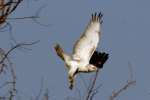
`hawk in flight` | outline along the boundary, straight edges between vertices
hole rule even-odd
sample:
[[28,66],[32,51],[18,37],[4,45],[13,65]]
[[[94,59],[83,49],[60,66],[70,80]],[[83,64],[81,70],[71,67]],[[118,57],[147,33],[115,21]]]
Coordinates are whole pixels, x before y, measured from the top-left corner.
[[[59,44],[56,44],[55,47],[54,47],[57,54],[64,62],[68,70],[68,74],[69,84],[70,82],[69,88],[72,89],[74,84],[74,79],[77,74],[78,73],[82,72],[85,73],[94,72],[98,70],[98,68],[99,68],[103,67],[98,65],[103,65],[108,58],[108,54],[104,53],[100,53],[96,51],[97,45],[98,45],[101,33],[102,15],[103,17],[102,13],[97,14],[97,13],[93,14],[92,15],[90,21],[85,30],[81,36],[79,40],[77,40],[73,48],[73,50],[72,55],[67,54]],[[98,58],[100,57],[101,59]]]

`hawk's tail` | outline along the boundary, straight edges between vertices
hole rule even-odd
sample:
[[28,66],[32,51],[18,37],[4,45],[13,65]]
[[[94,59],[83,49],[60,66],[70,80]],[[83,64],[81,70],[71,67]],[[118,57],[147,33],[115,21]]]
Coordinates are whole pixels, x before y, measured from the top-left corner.
[[54,47],[57,54],[62,60],[65,60],[64,55],[64,51],[59,44],[56,44]]

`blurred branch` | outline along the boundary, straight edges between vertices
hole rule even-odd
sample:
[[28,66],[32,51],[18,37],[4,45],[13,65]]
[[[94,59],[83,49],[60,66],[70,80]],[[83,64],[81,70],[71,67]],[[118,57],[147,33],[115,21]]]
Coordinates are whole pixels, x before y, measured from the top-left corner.
[[136,81],[132,80],[128,80],[130,81],[126,81],[128,82],[121,88],[117,91],[114,91],[110,97],[109,96],[109,100],[113,100],[120,95],[123,91],[127,90],[130,86],[136,83]]
[[43,97],[42,100],[49,100],[49,92],[48,88],[45,92]]
[[[12,64],[9,59],[8,55],[16,49],[20,47],[32,45],[37,43],[40,41],[34,41],[36,42],[26,43],[20,43],[14,46],[9,50],[6,52],[5,53],[3,49],[0,49],[0,65],[3,64],[1,65],[5,64],[5,62],[6,58],[9,64],[10,69],[9,67],[9,69],[11,74],[10,73],[11,77],[11,80],[13,81],[7,81],[0,86],[0,89],[5,87],[6,86],[11,85],[11,86],[8,91],[8,95],[6,96],[0,96],[0,100],[13,100],[13,99],[17,92],[16,87],[16,76],[15,71],[12,65]],[[1,72],[3,72],[3,68],[0,68],[1,70]],[[0,67],[4,67],[5,66],[0,66]]]
[[109,100],[115,100],[115,98],[117,98],[122,92],[127,90],[130,86],[134,85],[136,82],[137,81],[133,80],[133,72],[131,63],[130,62],[128,63],[129,69],[130,73],[129,71],[130,75],[130,79],[126,81],[128,82],[122,87],[118,90],[117,91],[113,91],[111,97],[110,95]]
[[40,89],[38,94],[35,98],[35,100],[40,100],[41,95],[43,91],[44,81],[44,79],[42,77]]
[[3,83],[0,87],[0,89],[4,87],[9,84],[12,84],[14,82],[7,82]]
[[8,0],[10,1],[6,0],[1,0],[0,5],[0,13],[1,11],[0,16],[0,25],[6,22],[8,15],[10,15],[17,7],[23,0]]
[[3,63],[6,58],[8,58],[8,55],[17,48],[25,46],[33,45],[39,42],[39,40],[34,42],[28,43],[20,43],[11,48],[7,53],[6,51],[6,53],[0,62],[0,64]]
[[88,86],[83,76],[81,75],[79,75],[79,79],[80,78],[82,82],[84,87],[86,88],[84,89],[88,89]]
[[9,18],[10,14],[14,12],[19,5],[23,0],[0,0],[0,32],[3,32],[9,30],[10,38],[11,41],[12,39],[13,43],[18,44],[18,43],[14,37],[11,31],[12,29],[12,27],[8,20],[18,20],[27,19],[31,19],[35,22],[36,19],[40,17],[38,15],[32,16],[21,17],[15,18]]
[[99,74],[101,68],[102,70],[103,66],[108,59],[109,58],[109,54],[108,54],[104,52],[95,51],[92,56],[90,60],[90,64],[92,64],[96,66],[97,68],[97,70],[90,85],[89,85],[86,97],[85,96],[85,100],[92,100],[94,96],[98,93],[98,90],[101,85],[99,85],[99,86],[95,88],[96,84],[96,81]]
[[75,97],[67,97],[66,100],[82,100]]
[[[44,27],[48,27],[52,25],[50,24],[44,24],[40,22],[35,18],[31,19],[36,23]],[[42,11],[47,5],[44,5],[40,7],[37,11],[35,15],[36,16],[39,18],[40,18],[40,14]]]
[[98,91],[96,90],[99,88],[94,89],[94,88],[96,84],[96,82],[99,72],[100,69],[98,69],[95,74],[93,78],[93,80],[91,84],[91,86],[90,84],[87,92],[87,95],[85,99],[86,100],[93,100],[91,99],[95,96],[93,95],[96,95]]

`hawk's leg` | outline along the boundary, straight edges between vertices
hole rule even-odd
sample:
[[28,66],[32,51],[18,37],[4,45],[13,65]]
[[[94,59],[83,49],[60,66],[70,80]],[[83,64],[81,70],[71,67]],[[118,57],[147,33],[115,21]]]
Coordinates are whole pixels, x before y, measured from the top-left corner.
[[78,72],[78,68],[73,68],[75,69],[70,69],[68,74],[69,86],[70,89],[73,89],[74,84],[74,80],[76,75]]
[[74,77],[69,75],[68,77],[69,81],[69,87],[72,91],[74,84]]

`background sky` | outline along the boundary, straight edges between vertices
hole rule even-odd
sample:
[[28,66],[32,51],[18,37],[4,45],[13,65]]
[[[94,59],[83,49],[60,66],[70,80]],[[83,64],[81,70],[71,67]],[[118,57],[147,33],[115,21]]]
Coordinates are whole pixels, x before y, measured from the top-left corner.
[[[150,65],[149,55],[150,47],[149,45],[150,41],[150,11],[149,13],[150,5],[149,7],[150,1],[148,0],[73,0],[34,0],[24,0],[12,15],[10,16],[11,18],[29,16],[34,15],[40,7],[45,6],[40,13],[40,17],[38,21],[43,24],[50,24],[50,26],[46,27],[41,26],[29,19],[21,20],[8,20],[12,26],[12,32],[14,36],[18,42],[30,42],[40,40],[40,43],[33,45],[29,47],[33,50],[24,52],[17,50],[10,55],[10,58],[16,71],[17,77],[17,85],[18,95],[24,100],[30,99],[32,97],[34,98],[39,93],[41,86],[41,82],[43,78],[43,89],[49,88],[50,100],[65,100],[65,98],[73,96],[78,97],[76,89],[72,91],[68,89],[67,71],[63,62],[56,54],[53,48],[54,44],[58,43],[64,48],[67,53],[71,53],[73,45],[80,35],[84,30],[90,18],[92,13],[101,11],[104,15],[103,18],[102,33],[100,42],[98,46],[98,50],[104,51],[110,54],[110,58],[104,66],[98,78],[97,85],[102,84],[99,90],[99,93],[95,96],[94,100],[107,100],[111,94],[113,90],[117,90],[123,86],[127,81],[130,77],[129,67],[128,62],[132,63],[133,76],[136,81],[136,85],[131,87],[127,90],[123,92],[117,99],[120,100],[149,100],[150,96],[150,88],[149,86],[150,82],[149,78],[150,72],[149,64]],[[10,41],[8,32],[0,32],[0,47],[6,50],[10,49]],[[75,88],[78,88],[81,90],[81,94],[84,95],[85,87],[80,77],[84,78],[86,83],[88,84],[91,75],[85,74],[76,77],[76,83]]]

